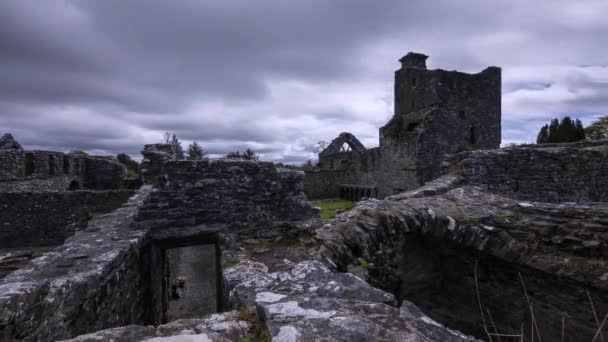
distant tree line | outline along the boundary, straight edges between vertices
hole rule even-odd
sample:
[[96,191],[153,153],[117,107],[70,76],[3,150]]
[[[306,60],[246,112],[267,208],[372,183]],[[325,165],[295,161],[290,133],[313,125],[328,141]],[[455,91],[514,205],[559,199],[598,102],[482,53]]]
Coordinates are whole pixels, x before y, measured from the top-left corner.
[[259,156],[252,150],[248,148],[248,149],[241,153],[240,151],[231,152],[225,155],[224,159],[233,159],[250,160],[257,161],[259,160]]
[[568,115],[561,120],[556,118],[552,119],[549,124],[544,125],[540,130],[537,136],[537,143],[541,144],[546,143],[557,143],[581,141],[582,140],[595,141],[604,139],[608,139],[608,115],[604,115],[595,120],[587,127],[583,127],[582,122],[578,119],[573,120]]
[[552,119],[550,123],[543,126],[540,130],[537,136],[537,144],[550,143],[555,143],[574,142],[584,140],[586,139],[586,132],[580,120],[578,119],[572,120],[569,116],[565,116],[561,121],[556,118]]

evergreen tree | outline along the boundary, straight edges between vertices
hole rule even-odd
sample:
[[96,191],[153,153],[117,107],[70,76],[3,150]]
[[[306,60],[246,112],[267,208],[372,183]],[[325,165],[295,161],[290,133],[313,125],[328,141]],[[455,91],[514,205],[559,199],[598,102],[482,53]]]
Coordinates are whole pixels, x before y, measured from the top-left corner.
[[173,148],[173,152],[176,160],[183,160],[184,158],[184,153],[181,144],[179,140],[176,136],[177,135],[173,134],[170,143],[171,144]]
[[585,140],[586,138],[585,130],[581,121],[582,120],[576,119],[575,121],[576,141]]
[[558,142],[559,138],[559,121],[556,117],[555,119],[552,119],[549,125],[549,130],[547,142],[552,143]]
[[548,125],[544,125],[540,130],[537,136],[537,143],[541,144],[544,143],[554,143],[573,142],[583,140],[585,139],[585,131],[580,120],[579,119],[573,120],[568,116],[565,116],[561,121],[556,118],[552,119]]
[[188,150],[187,155],[188,153],[187,159],[190,160],[206,160],[207,158],[207,154],[203,148],[195,141],[193,143],[188,146]]
[[537,144],[547,143],[549,134],[548,135],[549,129],[549,125],[544,125],[539,132],[537,138]]

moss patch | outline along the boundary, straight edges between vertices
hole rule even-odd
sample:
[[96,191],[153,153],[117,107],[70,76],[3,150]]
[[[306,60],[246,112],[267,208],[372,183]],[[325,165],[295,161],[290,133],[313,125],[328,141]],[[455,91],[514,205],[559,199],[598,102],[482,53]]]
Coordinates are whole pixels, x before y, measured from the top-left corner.
[[360,266],[365,269],[367,270],[369,266],[368,261],[361,257],[360,256],[357,260]]
[[231,257],[223,262],[222,267],[224,269],[234,266],[237,264],[238,264],[238,259]]
[[265,330],[262,324],[258,318],[256,312],[255,307],[243,307],[245,306],[239,308],[238,319],[249,323],[251,327],[250,331],[242,336],[239,337],[237,341],[242,342],[251,342],[255,341],[266,342],[271,342],[271,337],[269,333]]
[[350,201],[343,200],[337,199],[327,199],[323,200],[313,201],[313,205],[321,208],[320,218],[323,220],[327,220],[335,217],[338,210],[342,210],[349,209],[354,207],[354,202]]

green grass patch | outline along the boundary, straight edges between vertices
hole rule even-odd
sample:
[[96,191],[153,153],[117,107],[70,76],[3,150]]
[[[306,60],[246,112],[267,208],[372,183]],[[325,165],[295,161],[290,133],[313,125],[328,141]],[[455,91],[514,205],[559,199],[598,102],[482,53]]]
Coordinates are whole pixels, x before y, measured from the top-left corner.
[[468,217],[461,220],[462,223],[468,226],[477,226],[481,225],[481,220],[478,218]]
[[345,200],[337,199],[324,199],[326,200],[321,200],[313,201],[313,205],[325,210],[348,209],[354,207],[354,202]]
[[239,337],[237,341],[240,342],[252,342],[256,341],[265,342],[271,342],[272,339],[269,333],[267,332],[258,319],[255,307],[240,307],[238,314],[238,319],[248,322],[250,325],[250,331],[246,334]]
[[320,214],[320,218],[323,220],[326,220],[334,218],[336,216],[336,212],[332,210],[322,210]]
[[357,260],[360,266],[365,269],[367,270],[369,266],[369,265],[368,261],[361,257],[360,256]]
[[321,208],[320,218],[323,220],[327,220],[335,217],[338,210],[343,210],[353,208],[355,203],[351,201],[344,200],[338,199],[326,199],[324,200],[318,200],[312,202],[314,206]]
[[239,262],[237,258],[232,257],[226,260],[225,260],[222,266],[223,270],[224,269],[234,266]]
[[130,178],[137,178],[139,177],[139,173],[137,171],[130,169],[128,169],[127,172],[127,176]]

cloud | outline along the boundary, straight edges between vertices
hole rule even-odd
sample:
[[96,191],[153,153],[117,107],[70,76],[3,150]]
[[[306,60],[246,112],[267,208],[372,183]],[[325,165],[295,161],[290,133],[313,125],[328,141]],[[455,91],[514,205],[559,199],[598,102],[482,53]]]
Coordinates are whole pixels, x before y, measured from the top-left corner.
[[12,132],[25,147],[57,150],[82,149],[107,154],[123,152],[136,156],[144,144],[160,141],[163,131],[175,132],[185,144],[197,140],[215,155],[249,147],[257,149],[264,159],[287,162],[302,162],[314,155],[309,147],[320,140],[330,140],[341,132],[350,131],[369,147],[378,145],[378,130],[392,115],[393,71],[398,68],[397,60],[408,51],[420,51],[430,55],[429,67],[477,72],[491,64],[503,67],[503,142],[533,141],[539,127],[551,117],[573,112],[587,123],[608,107],[608,72],[604,39],[608,34],[608,25],[602,16],[608,9],[608,3],[602,0],[573,2],[559,1],[469,1],[465,7],[460,0],[424,1],[387,0],[381,3],[359,0],[315,0],[292,2],[273,0],[248,1],[90,0],[61,0],[50,2],[27,0],[5,0],[0,3],[0,130]]

